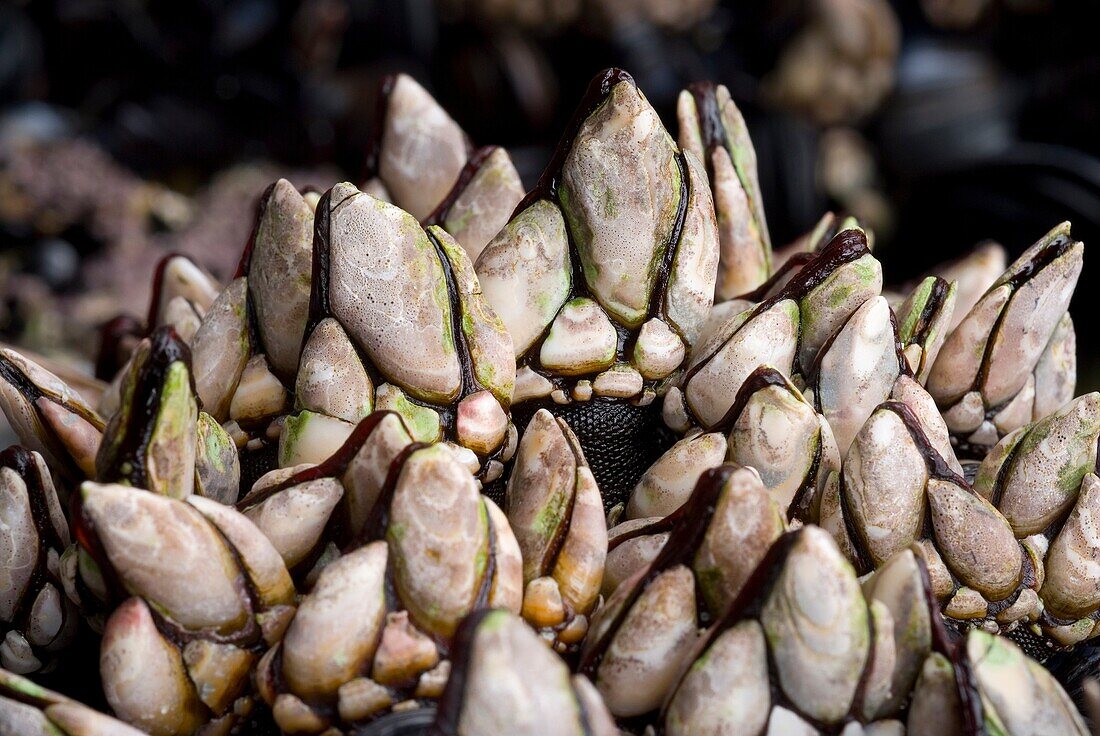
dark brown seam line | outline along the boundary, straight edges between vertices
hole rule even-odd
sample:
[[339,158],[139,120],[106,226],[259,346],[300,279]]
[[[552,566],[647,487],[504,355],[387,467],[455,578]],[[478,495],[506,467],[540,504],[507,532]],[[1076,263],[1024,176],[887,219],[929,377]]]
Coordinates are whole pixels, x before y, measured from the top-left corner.
[[[441,242],[429,228],[424,231],[433,248],[442,270],[448,295],[450,326],[460,368],[461,384],[456,402],[484,388],[476,377],[467,337],[462,328],[463,305],[452,265]],[[453,414],[453,410],[446,406],[446,411]]]
[[474,647],[474,641],[481,623],[492,611],[486,608],[473,610],[460,624],[454,639],[451,671],[443,693],[438,702],[436,719],[429,732],[434,736],[457,736],[458,723],[460,718]]
[[[725,340],[715,346],[713,350],[699,359],[694,366],[685,371],[681,384],[686,387],[691,378],[700,370],[738,334],[749,321],[783,301],[789,299],[798,304],[808,292],[820,285],[841,266],[854,261],[869,253],[866,246],[866,237],[862,230],[850,229],[839,232],[824,250],[819,253],[776,294],[753,307],[747,319]],[[690,406],[686,406],[688,410],[696,420]]]
[[[127,412],[118,412],[105,429],[96,460],[96,482],[126,482],[136,488],[148,490],[149,479],[145,458],[160,413],[166,379],[173,364],[182,363],[186,369],[192,395],[198,402],[191,365],[191,349],[182,341],[170,325],[155,329],[149,339],[150,345],[141,366],[135,366],[137,373],[134,377]],[[123,469],[128,464],[132,470],[127,474]],[[120,434],[117,440],[112,437]]]
[[420,224],[424,228],[435,225],[445,228],[445,221],[456,202],[466,190],[480,171],[486,161],[499,147],[494,145],[480,147],[470,156],[461,170],[450,190],[431,213]]
[[945,280],[939,277],[933,277],[934,281],[927,299],[915,324],[907,344],[919,344],[923,348],[928,336],[926,332],[931,326],[942,307],[948,292],[949,286]]
[[683,233],[690,205],[689,201],[694,195],[695,182],[690,179],[690,171],[683,153],[679,152],[674,155],[673,159],[680,173],[680,189],[677,209],[665,248],[659,261],[653,287],[649,295],[646,321],[656,317],[661,319],[683,339],[682,329],[668,318],[667,289],[673,266],[683,239]]
[[1015,274],[1005,281],[997,283],[987,291],[986,295],[1005,285],[1011,288],[1004,305],[998,314],[992,327],[987,334],[982,357],[969,391],[980,391],[988,377],[988,371],[996,336],[1009,310],[1016,291],[1028,280],[1043,270],[1071,248],[1075,242],[1059,233],[1050,243],[1045,246]]
[[0,468],[8,468],[19,477],[25,486],[32,524],[39,539],[32,572],[15,604],[10,620],[6,623],[23,637],[38,660],[44,665],[48,665],[51,653],[46,649],[50,644],[40,646],[32,643],[26,636],[29,626],[34,602],[47,584],[52,584],[60,597],[63,621],[55,637],[63,633],[65,626],[64,619],[73,615],[74,611],[65,609],[67,598],[60,580],[49,571],[47,563],[49,548],[60,554],[66,547],[55,531],[46,498],[45,485],[40,468],[29,450],[19,445],[13,445],[0,453]]
[[631,609],[651,582],[663,572],[693,556],[706,531],[715,512],[723,487],[739,466],[727,464],[704,471],[687,502],[677,510],[679,523],[675,524],[669,538],[645,573],[631,588],[605,631],[604,635],[582,649],[578,671],[594,680],[606,652]]
[[772,366],[768,365],[761,365],[752,371],[739,388],[732,405],[723,416],[709,431],[729,434],[750,400],[757,392],[772,386],[784,388],[794,393],[794,388],[783,374]]
[[379,162],[386,121],[390,100],[397,78],[395,74],[388,74],[380,81],[376,98],[375,115],[364,161],[364,170],[362,179],[365,181],[378,176]]
[[154,270],[152,285],[153,287],[147,311],[144,331],[146,335],[154,329],[160,317],[159,310],[164,284],[164,272],[169,261],[177,257],[185,259],[197,267],[199,266],[191,257],[181,252],[172,250],[158,260]]
[[791,256],[771,274],[767,280],[755,289],[733,298],[751,302],[759,302],[765,299],[770,291],[774,289],[776,284],[792,271],[800,268],[811,262],[818,256],[818,252],[812,251],[801,251]]
[[90,413],[78,405],[73,403],[61,401],[48,395],[4,355],[0,354],[0,380],[4,380],[15,387],[20,393],[32,406],[39,398],[45,398],[75,414],[86,421],[101,432],[105,426],[102,418],[94,413]]

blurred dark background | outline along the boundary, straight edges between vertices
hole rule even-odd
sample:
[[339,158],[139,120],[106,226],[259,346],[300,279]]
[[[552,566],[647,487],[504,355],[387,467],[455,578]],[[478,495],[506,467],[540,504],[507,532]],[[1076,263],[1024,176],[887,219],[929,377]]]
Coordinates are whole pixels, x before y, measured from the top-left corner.
[[[1091,2],[1040,0],[750,0],[300,0],[8,0],[0,9],[0,337],[44,352],[89,358],[94,327],[121,309],[141,314],[153,263],[169,249],[189,252],[218,276],[228,276],[249,230],[253,200],[276,175],[325,188],[340,178],[360,182],[379,80],[390,71],[407,71],[428,87],[478,144],[507,145],[526,183],[532,184],[592,74],[614,64],[630,70],[675,135],[674,102],[683,84],[707,78],[727,84],[745,113],[756,144],[768,221],[777,246],[807,231],[827,208],[855,214],[872,227],[890,281],[900,282],[991,237],[1015,256],[1060,220],[1071,219],[1078,239],[1100,243],[1100,63]],[[1091,314],[1089,281],[1100,284],[1100,267],[1089,257],[1072,311],[1077,325],[1081,388],[1100,387],[1100,337]]]

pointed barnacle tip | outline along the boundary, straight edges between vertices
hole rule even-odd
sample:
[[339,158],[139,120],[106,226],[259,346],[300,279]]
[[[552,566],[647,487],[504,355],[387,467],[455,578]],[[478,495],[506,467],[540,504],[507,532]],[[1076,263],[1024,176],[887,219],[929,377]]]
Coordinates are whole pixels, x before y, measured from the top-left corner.
[[693,94],[697,96],[712,95],[716,93],[717,85],[711,80],[699,80],[689,84],[684,92],[689,94]]
[[273,194],[277,193],[279,194],[288,195],[292,193],[297,194],[297,190],[290,181],[285,178],[280,178],[273,184]]
[[867,245],[867,240],[866,231],[857,223],[850,223],[840,231],[839,235],[842,240],[857,242],[865,246]]
[[178,333],[173,325],[167,324],[156,328],[152,334],[152,342],[153,355],[162,355],[168,351],[174,349],[186,349],[186,345]]
[[424,229],[431,235],[440,241],[441,246],[453,253],[457,255],[456,250],[452,247],[448,247],[454,244],[453,238],[441,226],[433,224]]
[[[362,194],[358,188],[350,182],[344,181],[333,186],[329,191],[329,208],[332,212],[351,197]],[[375,198],[371,197],[372,201]]]
[[601,96],[605,97],[609,95],[612,89],[622,83],[626,83],[637,89],[637,84],[635,78],[623,69],[616,67],[611,67],[598,74],[593,80],[593,87],[597,87]]
[[1079,399],[1081,407],[1085,416],[1085,424],[1089,433],[1095,431],[1094,423],[1100,414],[1100,392],[1095,391],[1084,395]]

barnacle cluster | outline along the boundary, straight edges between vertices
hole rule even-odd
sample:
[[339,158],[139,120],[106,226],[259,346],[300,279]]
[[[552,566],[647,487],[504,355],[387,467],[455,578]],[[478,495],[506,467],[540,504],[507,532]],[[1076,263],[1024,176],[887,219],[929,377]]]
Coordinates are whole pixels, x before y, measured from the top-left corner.
[[[90,398],[16,350],[0,349],[0,404],[23,444],[0,453],[0,733],[87,735],[145,732],[166,736],[254,733],[620,734],[1087,734],[1085,721],[1058,681],[1012,640],[1040,658],[1100,635],[1100,478],[1096,471],[1100,394],[1075,395],[1074,329],[1067,308],[1082,267],[1083,246],[1060,224],[1011,264],[990,245],[898,290],[886,288],[871,236],[857,221],[829,215],[799,242],[772,251],[748,129],[725,86],[698,83],[680,95],[674,139],[628,73],[613,69],[596,76],[539,182],[526,194],[506,150],[478,148],[425,90],[403,75],[386,82],[367,181],[313,193],[278,180],[263,193],[235,278],[223,285],[186,257],[169,255],[157,270],[147,323],[117,322],[104,332],[104,359],[116,375]],[[73,641],[97,635],[107,716],[34,683],[36,675],[63,668]]]

